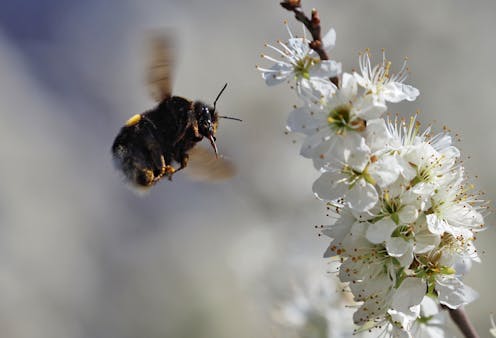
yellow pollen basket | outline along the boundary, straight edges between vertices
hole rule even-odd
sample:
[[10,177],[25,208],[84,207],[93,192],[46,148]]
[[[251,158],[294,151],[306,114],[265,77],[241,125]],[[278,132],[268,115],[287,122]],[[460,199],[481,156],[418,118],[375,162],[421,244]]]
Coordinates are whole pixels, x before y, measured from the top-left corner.
[[140,121],[141,117],[141,115],[139,114],[137,114],[133,116],[126,121],[125,126],[128,127],[132,126],[136,124]]

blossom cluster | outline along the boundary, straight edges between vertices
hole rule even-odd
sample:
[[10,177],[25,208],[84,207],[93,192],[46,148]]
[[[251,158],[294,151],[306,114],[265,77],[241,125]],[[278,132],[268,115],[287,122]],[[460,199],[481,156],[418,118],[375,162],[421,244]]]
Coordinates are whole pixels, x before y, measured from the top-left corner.
[[[398,72],[392,73],[392,65],[383,52],[381,63],[373,65],[368,49],[359,55],[359,71],[350,73],[342,72],[340,63],[333,60],[320,60],[307,38],[294,36],[288,28],[290,39],[286,42],[278,41],[278,47],[267,45],[278,57],[261,55],[273,64],[267,68],[258,67],[267,86],[289,82],[302,103],[289,113],[287,125],[288,131],[304,134],[300,154],[312,160],[315,167],[322,175],[312,184],[315,195],[327,204],[330,211],[331,223],[321,227],[322,233],[332,239],[324,257],[338,257],[341,263],[338,274],[340,281],[347,283],[357,305],[353,320],[359,330],[382,328],[383,332],[394,337],[441,337],[436,314],[439,303],[453,310],[474,300],[478,293],[462,282],[462,277],[479,258],[474,245],[475,233],[485,228],[482,213],[485,205],[468,181],[460,157],[460,153],[447,130],[437,134],[431,134],[431,126],[422,131],[416,116],[406,119],[386,115],[389,103],[415,100],[420,93],[416,88],[405,83],[408,73],[406,59]],[[335,32],[331,29],[322,40],[323,48],[329,52],[335,44]]]
[[324,264],[307,259],[304,261],[313,263],[305,267],[297,269],[299,278],[292,280],[292,296],[279,305],[273,314],[274,320],[283,327],[291,328],[297,338],[324,338],[333,337],[350,338],[354,336],[358,338],[372,337],[366,332],[357,336],[353,335],[352,308],[346,307],[352,304],[349,294],[339,292],[340,286],[334,275],[327,273],[327,268]]

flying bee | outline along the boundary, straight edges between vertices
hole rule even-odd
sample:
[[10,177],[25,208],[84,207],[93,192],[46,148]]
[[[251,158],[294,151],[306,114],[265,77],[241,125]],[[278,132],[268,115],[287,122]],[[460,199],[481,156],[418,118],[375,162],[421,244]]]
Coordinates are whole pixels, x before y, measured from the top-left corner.
[[[199,178],[214,180],[230,177],[234,174],[234,166],[228,161],[219,157],[215,137],[219,118],[224,118],[242,121],[235,118],[224,116],[219,116],[216,110],[216,102],[228,84],[224,86],[211,106],[199,101],[194,101],[171,94],[171,83],[172,55],[170,39],[163,36],[154,36],[151,40],[150,58],[148,64],[147,80],[152,98],[158,103],[156,107],[143,113],[132,116],[121,129],[115,139],[111,149],[116,167],[123,172],[127,180],[136,186],[146,188],[152,186],[164,177],[172,180],[172,175],[187,166],[190,156],[193,156],[192,165],[196,166],[191,174]],[[215,154],[196,144],[204,139],[208,139]]]

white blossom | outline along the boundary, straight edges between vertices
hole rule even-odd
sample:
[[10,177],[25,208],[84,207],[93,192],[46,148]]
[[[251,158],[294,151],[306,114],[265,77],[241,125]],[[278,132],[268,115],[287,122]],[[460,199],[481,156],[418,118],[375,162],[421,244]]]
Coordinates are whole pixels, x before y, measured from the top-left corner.
[[[357,305],[352,321],[361,327],[355,332],[380,331],[380,337],[444,337],[443,321],[439,309],[440,304],[455,309],[476,299],[478,293],[461,281],[473,263],[480,261],[475,245],[475,233],[484,229],[483,202],[467,182],[459,149],[452,144],[452,138],[446,130],[434,135],[430,126],[423,130],[415,115],[408,120],[384,118],[388,103],[415,100],[420,93],[416,88],[404,83],[408,74],[405,61],[398,73],[391,72],[391,62],[383,55],[382,63],[373,67],[368,50],[359,57],[359,73],[342,73],[338,86],[331,83],[328,78],[341,74],[340,63],[319,61],[305,38],[295,38],[291,33],[288,43],[280,43],[282,50],[269,46],[283,56],[283,62],[267,57],[276,63],[271,69],[260,69],[268,85],[295,79],[297,91],[304,103],[290,112],[287,122],[287,130],[305,135],[299,154],[312,160],[321,175],[312,185],[313,193],[328,205],[330,221],[319,229],[332,240],[323,256],[338,263],[338,276],[341,282],[346,283]],[[334,46],[335,34],[333,30],[324,39],[324,47]]]
[[[269,86],[276,85],[288,81],[295,81],[297,92],[303,98],[319,99],[332,94],[336,91],[336,87],[329,79],[341,73],[341,64],[333,60],[320,60],[317,55],[309,46],[309,41],[305,36],[301,37],[295,37],[287,25],[287,28],[290,37],[287,42],[278,41],[278,47],[266,44],[266,46],[274,51],[278,55],[278,59],[262,53],[262,57],[269,61],[274,63],[270,68],[256,67],[262,72],[262,76]],[[325,50],[331,50],[335,43],[335,32],[332,28],[325,36],[323,40]]]
[[403,83],[407,77],[406,59],[399,73],[394,74],[390,72],[391,62],[385,58],[385,54],[383,51],[383,59],[381,64],[372,67],[370,59],[369,50],[359,56],[359,63],[361,74],[355,72],[354,75],[357,80],[358,84],[366,89],[366,94],[371,96],[375,106],[380,107],[386,107],[386,102],[391,102],[396,103],[404,100],[413,101],[419,95],[419,91],[415,88],[409,85]]

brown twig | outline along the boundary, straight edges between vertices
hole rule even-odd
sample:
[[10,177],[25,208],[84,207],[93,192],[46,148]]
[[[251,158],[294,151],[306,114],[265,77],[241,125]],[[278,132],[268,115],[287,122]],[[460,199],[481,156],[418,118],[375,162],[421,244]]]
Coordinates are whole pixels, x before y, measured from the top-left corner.
[[[309,47],[316,52],[319,56],[320,60],[329,60],[329,56],[325,50],[323,45],[321,33],[320,18],[318,13],[316,9],[312,9],[311,18],[308,18],[302,10],[301,7],[301,0],[285,0],[280,3],[282,7],[294,13],[296,20],[301,21],[312,35],[312,40],[309,44]],[[331,82],[339,86],[339,79],[336,75],[335,77],[330,78]]]
[[474,327],[470,321],[463,307],[459,307],[458,309],[448,309],[450,316],[454,322],[466,338],[480,338],[476,331]]

